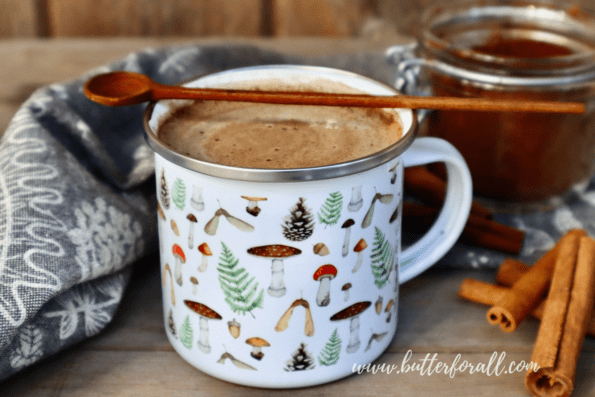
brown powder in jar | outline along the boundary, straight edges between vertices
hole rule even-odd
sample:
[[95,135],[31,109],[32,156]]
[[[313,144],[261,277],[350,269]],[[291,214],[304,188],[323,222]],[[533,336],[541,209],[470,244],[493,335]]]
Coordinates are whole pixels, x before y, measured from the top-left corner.
[[[453,111],[438,111],[432,113],[429,119],[429,134],[448,140],[462,153],[472,173],[475,193],[487,197],[517,202],[539,201],[565,192],[575,184],[587,179],[593,171],[593,150],[595,135],[588,129],[595,121],[592,112],[582,115]],[[518,87],[509,87],[499,90],[470,85],[443,75],[431,73],[429,77],[436,96],[481,97],[495,99],[570,101],[586,102],[593,94],[592,89],[583,86],[561,89],[557,87],[533,89]],[[528,40],[507,39],[500,36],[495,36],[485,44],[472,48],[477,52],[509,58],[546,58],[573,54],[571,49],[554,44]]]

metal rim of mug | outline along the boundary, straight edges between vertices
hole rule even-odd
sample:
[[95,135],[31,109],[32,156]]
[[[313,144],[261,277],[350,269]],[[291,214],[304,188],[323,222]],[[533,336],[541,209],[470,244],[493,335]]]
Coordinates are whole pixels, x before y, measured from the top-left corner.
[[[363,172],[374,168],[386,163],[402,154],[412,143],[418,132],[418,125],[415,109],[408,109],[411,113],[411,125],[398,141],[382,150],[371,155],[346,162],[322,166],[302,168],[282,169],[267,169],[245,168],[225,165],[194,159],[176,152],[170,149],[158,140],[149,124],[153,110],[158,101],[153,101],[145,109],[143,120],[145,139],[150,147],[159,155],[169,161],[186,169],[219,178],[257,182],[292,182],[324,180],[346,176]],[[332,68],[312,66],[292,65],[267,65],[263,66],[254,66],[232,69],[203,75],[189,81],[195,81],[209,76],[226,73],[249,72],[254,70],[273,69],[285,69],[297,71],[328,72],[371,82],[389,89],[399,96],[400,92],[393,87],[380,81],[351,72]]]

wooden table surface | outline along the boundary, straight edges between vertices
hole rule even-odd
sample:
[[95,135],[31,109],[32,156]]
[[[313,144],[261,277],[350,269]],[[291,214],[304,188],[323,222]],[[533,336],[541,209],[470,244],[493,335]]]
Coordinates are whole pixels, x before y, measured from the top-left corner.
[[[158,258],[156,254],[136,263],[132,280],[113,322],[97,336],[28,368],[0,384],[0,396],[270,396],[285,395],[294,397],[311,396],[528,396],[524,383],[524,372],[497,375],[458,373],[452,378],[443,374],[422,375],[418,372],[396,373],[356,374],[327,385],[295,390],[265,390],[235,385],[205,375],[181,359],[169,344],[165,334],[162,311]],[[451,364],[457,355],[471,363],[488,363],[493,353],[503,357],[506,368],[511,361],[529,361],[538,328],[537,321],[527,320],[512,334],[505,333],[485,320],[486,308],[460,300],[455,293],[465,276],[492,282],[495,275],[492,271],[455,270],[435,268],[402,286],[397,334],[387,350],[374,364],[401,366],[409,350],[412,354],[409,364],[435,353],[437,361]],[[198,41],[175,39],[47,40],[0,41],[0,135],[17,109],[36,87],[74,78],[88,70],[149,46],[162,46],[174,43]],[[393,37],[372,41],[349,39],[336,40],[306,39],[252,40],[248,41],[272,49],[313,54],[346,53],[360,50],[381,49],[395,42]],[[595,396],[595,339],[587,337],[578,365],[574,396]],[[221,39],[207,39],[198,43],[229,43]]]

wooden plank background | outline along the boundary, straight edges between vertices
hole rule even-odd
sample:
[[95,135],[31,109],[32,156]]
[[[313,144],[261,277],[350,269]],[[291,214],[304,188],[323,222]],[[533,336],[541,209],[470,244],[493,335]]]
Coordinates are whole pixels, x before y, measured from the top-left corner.
[[[410,29],[420,8],[419,3],[406,0],[178,0],[174,1],[166,0],[0,0],[0,38],[48,37],[57,38],[71,37],[126,36],[167,36],[186,37],[209,36],[240,36],[244,37],[267,36],[308,36],[351,37],[359,35],[368,23],[383,19],[395,28]],[[395,19],[389,22],[385,16]],[[429,0],[421,0],[424,5]]]

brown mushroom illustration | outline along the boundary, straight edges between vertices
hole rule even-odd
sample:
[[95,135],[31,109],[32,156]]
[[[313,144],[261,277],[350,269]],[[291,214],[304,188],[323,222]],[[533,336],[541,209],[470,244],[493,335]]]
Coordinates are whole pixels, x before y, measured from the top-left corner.
[[325,256],[330,254],[330,251],[327,246],[323,243],[318,243],[313,247],[313,251],[315,255],[316,254],[320,256]]
[[350,319],[350,340],[346,350],[349,354],[357,351],[360,347],[359,332],[359,315],[367,309],[371,305],[371,301],[363,301],[354,304],[339,312],[334,315],[330,318],[330,321],[337,321],[346,319]]
[[264,353],[262,352],[262,348],[265,347],[269,347],[270,345],[267,341],[259,337],[253,337],[246,340],[246,343],[253,347],[253,351],[249,354],[254,358],[258,360],[260,360],[264,357]]
[[353,251],[357,253],[357,258],[356,263],[352,270],[352,274],[353,273],[357,272],[361,265],[363,260],[363,252],[368,246],[365,240],[363,238],[359,240],[359,241],[354,248]]
[[157,202],[157,211],[160,218],[165,221],[166,219],[165,215],[161,206],[159,202]]
[[170,284],[171,298],[172,306],[176,307],[175,306],[175,295],[174,291],[173,278],[170,266],[166,263],[165,267],[164,268],[162,278],[162,283],[164,287],[166,283],[166,278],[167,274],[169,274]]
[[200,267],[198,269],[199,272],[205,272],[207,268],[208,264],[208,256],[212,256],[212,252],[210,248],[206,242],[201,244],[198,248],[199,252],[201,252],[202,256],[202,259]]
[[317,305],[322,307],[327,306],[330,302],[330,281],[336,277],[337,271],[336,267],[331,264],[326,264],[319,267],[314,274],[313,279],[320,282],[316,300]]
[[199,336],[198,347],[202,352],[206,354],[210,353],[211,349],[209,342],[209,335],[208,320],[212,319],[215,320],[221,320],[222,318],[219,314],[207,306],[203,304],[196,302],[188,300],[184,300],[184,302],[188,308],[199,315]]
[[349,244],[351,231],[351,227],[355,224],[354,220],[350,218],[343,223],[342,228],[345,229],[345,236],[343,245],[342,250],[342,257],[346,257],[348,253]]
[[262,209],[258,207],[258,202],[261,201],[265,201],[268,199],[266,198],[258,197],[244,196],[240,196],[244,199],[248,200],[249,202],[248,206],[246,207],[246,211],[250,214],[254,216],[258,216]]
[[352,212],[356,212],[361,208],[363,204],[363,200],[361,192],[362,185],[358,185],[358,186],[352,188],[352,193],[350,202],[348,205],[348,211]]
[[345,293],[344,297],[344,301],[347,301],[349,298],[350,294],[349,290],[351,289],[352,285],[352,284],[348,282],[342,286],[342,291],[346,292]]
[[386,320],[387,323],[389,323],[391,319],[392,313],[391,309],[394,303],[394,299],[391,299],[387,304],[385,309],[385,313],[388,313]]
[[179,229],[176,222],[172,219],[170,222],[170,224],[171,228],[175,235],[179,237],[180,235]]
[[301,250],[284,245],[276,244],[272,245],[260,246],[250,248],[247,250],[248,254],[261,257],[272,258],[272,263],[271,272],[272,270],[271,284],[267,290],[268,294],[274,297],[281,297],[285,295],[286,289],[284,282],[284,265],[283,260],[290,257],[301,254]]
[[177,243],[172,246],[172,252],[175,258],[176,263],[175,261],[174,276],[176,281],[178,285],[182,286],[183,281],[182,278],[182,266],[186,261],[186,257],[182,249]]
[[187,219],[188,219],[190,223],[189,230],[188,245],[189,249],[193,249],[194,239],[194,227],[197,222],[197,218],[191,213],[187,215]]
[[233,320],[228,322],[228,328],[231,335],[234,339],[237,339],[240,335],[241,328],[241,324],[235,320],[235,317]]
[[191,278],[190,276],[190,281],[192,285],[192,291],[193,295],[196,295],[197,293],[197,287],[199,283],[196,277],[192,276]]

